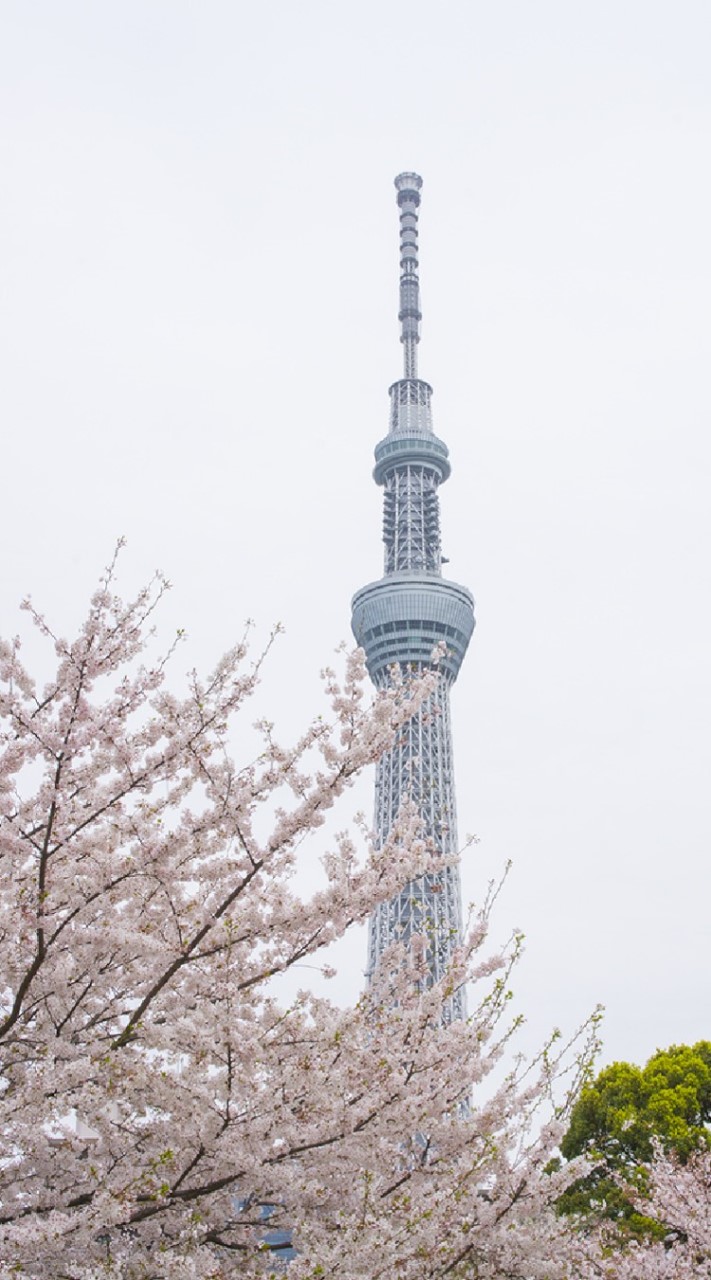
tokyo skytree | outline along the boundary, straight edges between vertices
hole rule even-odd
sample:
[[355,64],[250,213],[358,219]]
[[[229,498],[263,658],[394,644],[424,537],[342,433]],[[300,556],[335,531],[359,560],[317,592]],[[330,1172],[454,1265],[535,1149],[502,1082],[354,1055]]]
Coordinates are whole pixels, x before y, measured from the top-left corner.
[[[447,447],[433,432],[430,385],[418,377],[417,361],[421,317],[418,266],[418,215],[422,178],[406,171],[395,179],[400,217],[400,335],[404,358],[403,377],[391,385],[389,433],[376,445],[374,479],[384,490],[383,540],[385,545],[383,577],[357,591],[352,603],[352,628],[357,644],[364,648],[369,675],[377,688],[387,684],[394,664],[408,671],[433,667],[433,651],[444,643],[445,652],[436,665],[438,676],[436,689],[377,765],[375,793],[375,835],[380,845],[386,840],[406,795],[414,801],[421,815],[423,832],[444,860],[456,855],[458,847],[450,717],[450,694],[474,628],[474,600],[466,588],[443,578],[438,488],[451,474]],[[367,974],[371,978],[385,949],[396,940],[407,943],[414,934],[426,937],[429,980],[438,981],[462,935],[462,912],[459,867],[457,861],[406,885],[397,897],[377,908],[369,923]],[[451,999],[448,1017],[460,1018],[466,1015],[463,990]]]

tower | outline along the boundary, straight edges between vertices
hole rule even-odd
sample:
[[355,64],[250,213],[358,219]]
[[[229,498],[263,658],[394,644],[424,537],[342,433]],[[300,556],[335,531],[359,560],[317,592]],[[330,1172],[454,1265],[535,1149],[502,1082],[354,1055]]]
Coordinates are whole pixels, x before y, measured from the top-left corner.
[[[444,643],[445,651],[436,666],[437,687],[376,766],[375,831],[378,842],[385,842],[406,795],[418,805],[424,833],[444,860],[456,855],[458,849],[450,719],[450,686],[455,682],[474,627],[474,601],[468,589],[443,578],[438,489],[451,473],[447,447],[433,432],[431,407],[432,387],[418,377],[417,361],[421,315],[418,270],[418,212],[422,179],[415,173],[401,173],[395,180],[400,217],[400,321],[404,360],[403,377],[390,387],[390,421],[388,435],[376,445],[374,478],[384,491],[383,540],[385,545],[383,577],[358,591],[352,601],[352,628],[357,643],[365,650],[368,671],[376,688],[386,685],[394,664],[411,671],[432,667],[434,650]],[[380,906],[370,920],[367,971],[371,977],[386,946],[418,934],[426,937],[428,966],[432,982],[441,977],[461,936],[461,889],[457,862],[408,884],[396,898]],[[464,993],[458,991],[451,1002],[451,1017],[464,1016]]]

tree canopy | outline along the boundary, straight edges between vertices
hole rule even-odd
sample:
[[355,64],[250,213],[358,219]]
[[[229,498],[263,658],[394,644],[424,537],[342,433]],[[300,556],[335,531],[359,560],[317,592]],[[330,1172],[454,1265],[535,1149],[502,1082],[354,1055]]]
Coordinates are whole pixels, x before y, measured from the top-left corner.
[[591,1172],[565,1192],[561,1204],[565,1212],[585,1212],[603,1205],[605,1215],[624,1224],[634,1232],[655,1231],[655,1225],[646,1214],[640,1214],[640,1201],[632,1202],[624,1187],[624,1181],[644,1189],[647,1166],[653,1157],[655,1145],[684,1164],[697,1150],[711,1147],[711,1042],[701,1041],[692,1046],[676,1045],[656,1052],[643,1067],[619,1061],[602,1070],[593,1083],[584,1088],[571,1113],[570,1123],[560,1148],[567,1160],[584,1154],[594,1164]]
[[613,1168],[651,1160],[653,1140],[658,1139],[664,1148],[673,1152],[683,1161],[701,1145],[711,1145],[711,1135],[708,1126],[711,1121],[711,1042],[701,1041],[692,1046],[680,1045],[657,1051],[642,1068],[623,1062],[614,1063],[600,1072],[594,1083],[584,1088],[572,1111],[569,1127],[561,1145],[564,1156],[569,1159],[586,1151],[602,1158]]
[[[30,616],[54,652],[54,674],[40,687],[24,665],[18,640],[0,643],[0,1087],[2,1091],[0,1186],[0,1275],[76,1280],[118,1275],[126,1280],[247,1280],[275,1272],[287,1241],[296,1249],[289,1276],[416,1280],[449,1276],[540,1273],[557,1238],[555,1276],[565,1276],[567,1229],[551,1208],[567,1177],[543,1172],[562,1127],[550,1104],[556,1067],[552,1053],[477,1094],[507,1047],[508,976],[519,946],[484,955],[488,904],[476,916],[443,981],[428,985],[425,938],[391,951],[355,1009],[343,1009],[306,989],[280,1003],[271,980],[307,960],[318,965],[322,948],[436,862],[413,807],[405,803],[398,826],[382,849],[356,829],[334,836],[323,859],[321,885],[309,891],[299,875],[309,840],[360,770],[378,757],[439,678],[435,672],[368,694],[362,653],[348,659],[343,678],[325,673],[326,701],[296,743],[284,744],[272,724],[258,724],[258,745],[238,764],[233,751],[254,737],[239,730],[264,665],[238,643],[205,679],[193,673],[182,696],[166,687],[171,655],[157,655],[149,632],[165,586],[160,578],[127,604],[115,594],[113,566],[97,591],[76,640],[66,641],[29,605]],[[453,989],[474,980],[474,1007],[467,1021],[446,1020]]]
[[[578,1158],[551,1172],[550,1162],[595,1046],[595,1017],[566,1078],[554,1035],[535,1061],[500,1067],[516,1025],[507,1020],[509,980],[521,943],[485,953],[491,895],[476,914],[442,981],[430,983],[426,937],[390,949],[356,1007],[345,1009],[305,988],[280,1002],[272,980],[306,960],[319,966],[323,948],[411,880],[439,865],[410,803],[383,848],[356,827],[333,837],[323,858],[321,884],[308,889],[300,875],[308,843],[359,771],[379,756],[434,687],[436,670],[368,695],[362,653],[348,658],[342,679],[325,672],[326,703],[295,743],[283,744],[271,723],[239,735],[264,663],[240,642],[205,679],[191,673],[181,696],[166,687],[174,645],[157,657],[149,631],[166,584],[159,578],[127,604],[116,594],[111,566],[74,641],[63,640],[29,604],[31,618],[54,651],[54,674],[40,687],[22,662],[19,641],[0,642],[0,1136],[0,1280],[248,1280],[282,1276],[287,1255],[290,1280],[584,1280],[707,1276],[709,1156],[682,1148],[686,1133],[667,1124],[684,1157],[658,1153],[649,1170],[650,1208],[673,1227],[671,1247],[641,1240],[624,1249],[598,1222],[585,1230],[555,1209],[584,1166]],[[652,1097],[671,1091],[685,1102],[659,1111],[700,1128],[708,1107],[708,1045],[693,1064],[674,1049],[675,1074],[658,1063]],[[580,1101],[574,1133],[604,1133],[587,1091]],[[448,1018],[453,990],[472,982],[472,1009],[465,1021]],[[239,764],[234,749],[251,750]]]
[[581,1270],[572,1274],[588,1280],[595,1274],[600,1280],[708,1280],[711,1275],[711,1150],[704,1146],[683,1161],[671,1153],[665,1153],[657,1144],[651,1164],[647,1168],[646,1184],[643,1193],[630,1188],[628,1193],[642,1216],[661,1225],[661,1234],[657,1240],[649,1233],[621,1237],[619,1230],[607,1222],[591,1231],[588,1223],[581,1235],[592,1243]]

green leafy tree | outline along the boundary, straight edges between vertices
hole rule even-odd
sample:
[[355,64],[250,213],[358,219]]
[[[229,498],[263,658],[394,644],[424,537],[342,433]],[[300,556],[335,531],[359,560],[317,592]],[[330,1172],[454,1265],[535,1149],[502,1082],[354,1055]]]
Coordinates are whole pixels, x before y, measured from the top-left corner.
[[570,1124],[560,1148],[566,1160],[584,1154],[594,1163],[590,1174],[572,1185],[562,1196],[559,1205],[561,1212],[600,1216],[616,1221],[622,1230],[638,1236],[663,1235],[664,1229],[655,1219],[644,1216],[625,1192],[625,1182],[635,1192],[645,1192],[655,1141],[684,1164],[698,1148],[711,1148],[711,1041],[701,1041],[692,1046],[680,1045],[657,1051],[643,1068],[622,1061],[605,1068],[593,1083],[584,1089],[571,1114]]

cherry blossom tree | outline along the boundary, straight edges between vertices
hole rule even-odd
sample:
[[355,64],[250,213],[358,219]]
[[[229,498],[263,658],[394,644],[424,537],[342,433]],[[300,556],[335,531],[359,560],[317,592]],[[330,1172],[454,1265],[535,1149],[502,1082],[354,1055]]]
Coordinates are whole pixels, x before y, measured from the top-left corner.
[[[160,577],[127,604],[115,594],[115,561],[102,580],[77,639],[65,642],[29,603],[24,607],[55,654],[56,672],[42,689],[25,669],[18,640],[0,645],[0,1071],[3,1153],[0,1163],[0,1272],[3,1276],[199,1280],[279,1274],[291,1243],[290,1280],[328,1277],[564,1277],[577,1254],[572,1229],[549,1208],[579,1167],[550,1175],[544,1171],[565,1116],[551,1101],[561,1058],[551,1043],[528,1069],[518,1062],[491,1082],[511,1037],[507,998],[518,938],[500,954],[483,955],[490,901],[477,914],[444,982],[426,985],[424,944],[389,952],[376,979],[353,1010],[304,991],[280,1004],[272,980],[324,948],[434,862],[413,810],[406,805],[393,837],[379,850],[357,828],[333,838],[318,889],[299,892],[303,848],[357,774],[386,748],[432,688],[436,673],[368,695],[360,652],[347,659],[343,678],[325,673],[327,707],[292,745],[282,745],[270,723],[259,723],[260,745],[242,765],[233,756],[263,665],[242,642],[224,656],[207,680],[192,674],[182,697],[166,687],[171,655],[153,659],[152,618],[167,585]],[[466,1022],[448,1022],[443,1013],[457,986],[473,981],[474,1010]],[[589,1042],[575,1070],[589,1069]]]
[[585,1266],[581,1271],[587,1278],[597,1276],[607,1280],[708,1280],[711,1275],[711,1151],[702,1146],[685,1161],[657,1144],[648,1172],[648,1188],[644,1195],[637,1193],[634,1198],[638,1211],[664,1225],[663,1240],[623,1240],[608,1224],[585,1243]]

